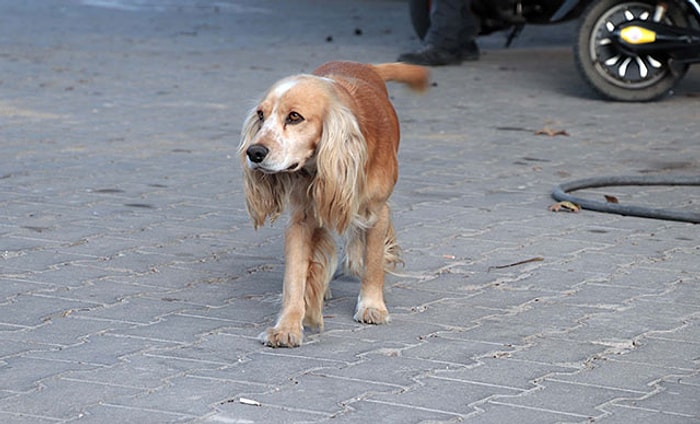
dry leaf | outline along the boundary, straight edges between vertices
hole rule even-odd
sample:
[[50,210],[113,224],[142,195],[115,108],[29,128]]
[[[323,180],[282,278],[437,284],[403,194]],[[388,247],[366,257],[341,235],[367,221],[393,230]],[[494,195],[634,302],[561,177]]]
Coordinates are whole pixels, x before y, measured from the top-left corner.
[[555,203],[548,208],[549,210],[555,212],[564,211],[575,212],[573,213],[579,212],[581,208],[577,205],[569,201],[563,201]]
[[611,203],[618,204],[619,202],[617,197],[610,195],[604,195],[605,198],[608,203]]
[[542,129],[535,131],[535,135],[544,135],[552,137],[555,136],[569,136],[569,133],[565,130],[557,130],[547,127],[542,128]]

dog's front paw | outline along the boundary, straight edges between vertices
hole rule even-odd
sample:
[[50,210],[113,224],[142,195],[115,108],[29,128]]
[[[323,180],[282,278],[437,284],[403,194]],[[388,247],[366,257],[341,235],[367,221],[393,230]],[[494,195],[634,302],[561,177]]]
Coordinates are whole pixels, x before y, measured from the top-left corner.
[[266,345],[274,348],[281,347],[296,347],[300,346],[303,338],[303,330],[300,325],[298,328],[284,327],[271,327],[261,333],[258,337],[261,342]]
[[359,322],[369,324],[384,324],[388,323],[390,319],[387,308],[383,304],[375,306],[365,305],[362,302],[358,303],[356,312],[354,316],[354,319]]

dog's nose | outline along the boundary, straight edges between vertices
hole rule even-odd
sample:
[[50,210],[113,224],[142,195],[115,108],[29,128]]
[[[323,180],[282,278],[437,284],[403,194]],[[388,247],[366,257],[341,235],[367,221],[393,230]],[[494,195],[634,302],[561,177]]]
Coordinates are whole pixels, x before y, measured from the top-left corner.
[[249,146],[246,152],[247,155],[250,160],[255,163],[259,163],[262,162],[269,152],[269,149],[262,145],[255,144],[250,146]]

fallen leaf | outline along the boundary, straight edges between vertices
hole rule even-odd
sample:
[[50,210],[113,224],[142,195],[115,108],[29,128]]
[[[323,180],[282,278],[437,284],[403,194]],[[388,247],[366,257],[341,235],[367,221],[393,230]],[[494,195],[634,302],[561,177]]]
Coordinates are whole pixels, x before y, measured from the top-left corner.
[[618,204],[619,202],[617,197],[610,195],[604,195],[605,198],[608,203],[611,203]]
[[535,131],[535,135],[544,135],[552,137],[555,136],[569,136],[569,133],[565,130],[557,130],[547,127],[542,128],[542,129]]
[[574,213],[579,212],[581,208],[577,205],[569,201],[561,201],[551,205],[548,209],[553,212],[565,211],[574,212]]

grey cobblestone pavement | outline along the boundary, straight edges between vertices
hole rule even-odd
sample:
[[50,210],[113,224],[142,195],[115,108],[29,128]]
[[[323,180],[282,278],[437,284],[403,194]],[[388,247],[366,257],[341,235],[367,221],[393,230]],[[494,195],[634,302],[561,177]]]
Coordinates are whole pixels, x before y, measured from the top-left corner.
[[[326,331],[307,335],[302,348],[275,350],[260,345],[255,336],[274,321],[281,292],[283,222],[254,232],[244,209],[236,150],[243,114],[273,81],[335,59],[385,63],[415,46],[404,1],[54,0],[0,1],[0,423],[146,423],[359,422],[578,423],[700,423],[700,233],[695,225],[582,211],[578,214],[549,212],[551,187],[564,181],[601,175],[696,174],[700,171],[700,73],[693,69],[670,100],[647,104],[612,104],[595,99],[575,72],[571,52],[571,25],[527,29],[511,50],[501,49],[502,34],[482,39],[482,61],[433,71],[434,88],[422,96],[393,85],[389,88],[402,122],[401,177],[393,198],[393,210],[406,265],[386,281],[391,324],[367,327],[351,320],[359,284],[344,277],[332,283],[334,297],[325,306]],[[584,191],[585,196],[615,195],[621,202],[699,210],[699,188],[614,188]],[[535,135],[542,128],[567,131],[568,136]]]

